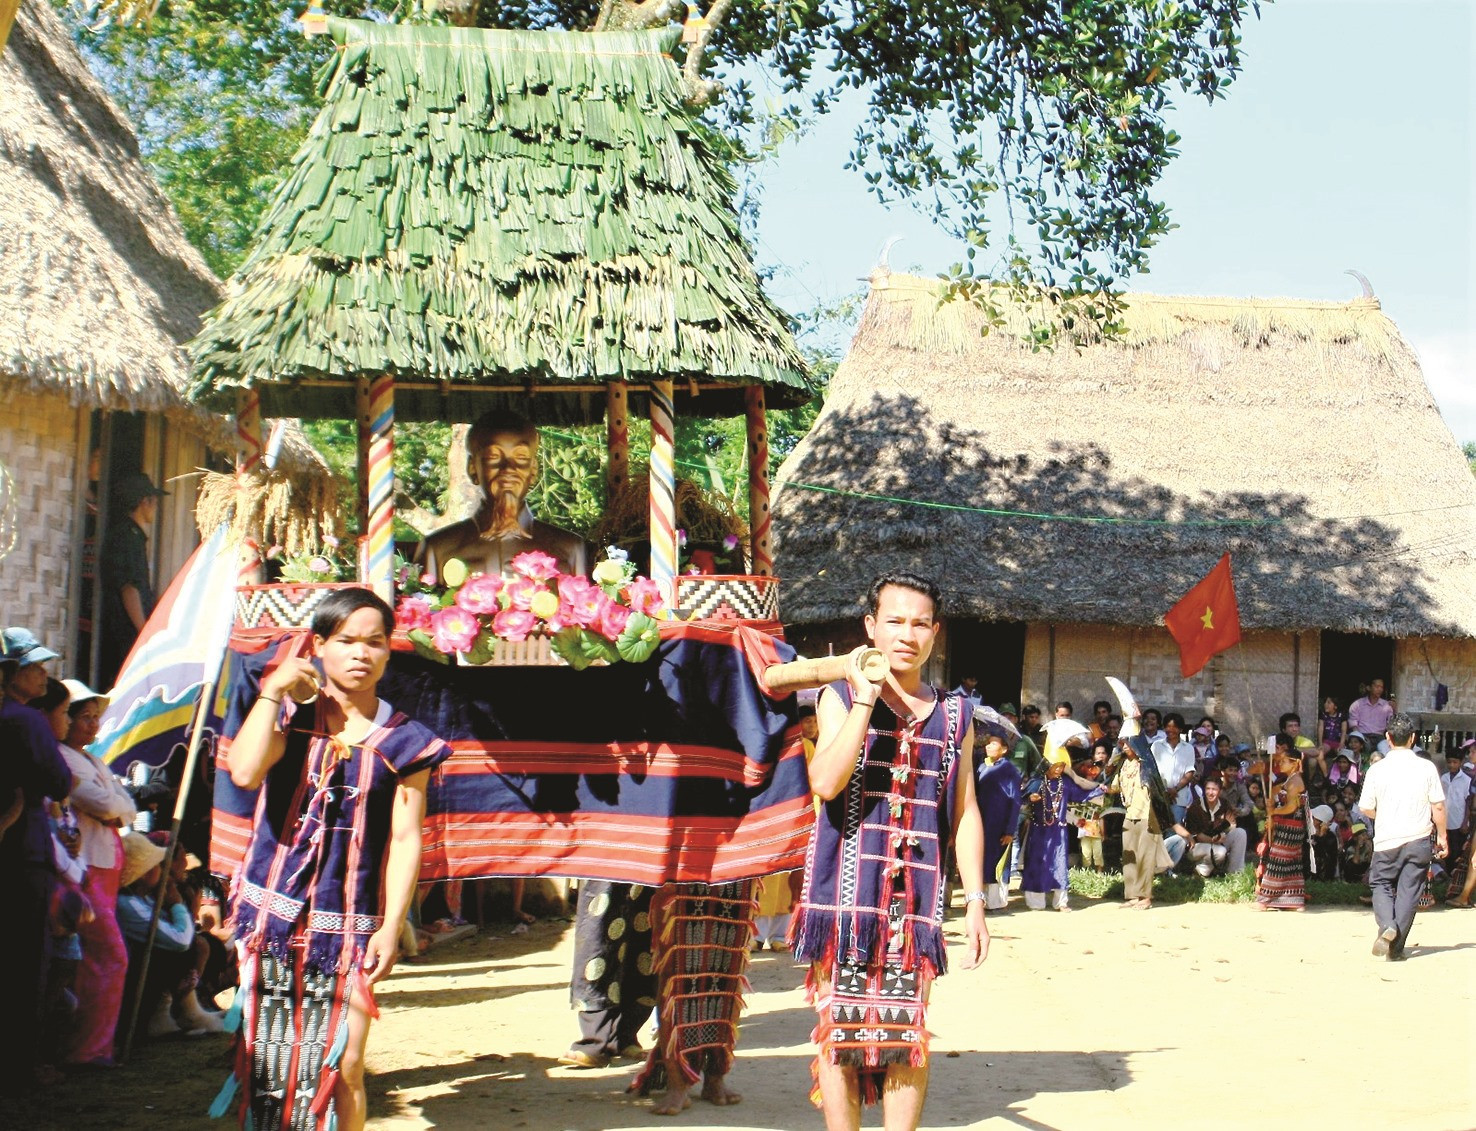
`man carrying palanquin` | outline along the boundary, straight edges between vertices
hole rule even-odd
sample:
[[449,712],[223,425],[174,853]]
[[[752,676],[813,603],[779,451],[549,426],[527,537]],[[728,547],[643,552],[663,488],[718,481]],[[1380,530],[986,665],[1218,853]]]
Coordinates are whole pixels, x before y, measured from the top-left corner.
[[871,587],[865,624],[868,637],[889,661],[890,670],[880,683],[866,679],[854,657],[846,679],[823,689],[818,703],[819,737],[811,771],[812,790],[825,802],[810,840],[801,899],[791,929],[795,957],[812,963],[807,985],[818,1014],[813,1100],[822,1108],[829,1131],[860,1128],[861,1104],[881,1100],[887,1128],[917,1128],[928,1083],[927,1000],[932,979],[946,970],[942,925],[945,908],[947,850],[956,839],[958,866],[966,891],[966,968],[977,967],[987,954],[982,862],[983,832],[974,792],[971,719],[962,697],[924,684],[921,674],[940,629],[940,593],[932,581],[901,571],[880,576]]

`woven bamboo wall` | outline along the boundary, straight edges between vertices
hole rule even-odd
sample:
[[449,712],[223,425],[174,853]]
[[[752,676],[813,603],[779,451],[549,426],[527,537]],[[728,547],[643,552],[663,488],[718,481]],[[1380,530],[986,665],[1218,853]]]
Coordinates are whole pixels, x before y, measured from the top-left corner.
[[1047,719],[1056,700],[1071,700],[1077,719],[1088,719],[1095,699],[1115,700],[1102,676],[1112,674],[1127,681],[1143,707],[1180,711],[1192,726],[1200,713],[1214,714],[1221,728],[1239,740],[1253,741],[1275,731],[1279,714],[1294,709],[1305,719],[1316,719],[1319,658],[1318,633],[1303,633],[1299,648],[1291,633],[1252,632],[1195,676],[1185,680],[1180,674],[1178,648],[1165,629],[1131,629],[1102,625],[1056,625],[1052,667],[1049,626],[1034,623],[1027,629],[1022,699],[1039,705]]
[[[21,393],[0,401],[0,454],[12,475],[17,499],[17,535],[14,547],[0,562],[0,620],[32,629],[47,646],[65,654],[70,644],[72,616],[68,596],[72,561],[78,410],[62,396]],[[69,656],[53,667],[70,674]]]

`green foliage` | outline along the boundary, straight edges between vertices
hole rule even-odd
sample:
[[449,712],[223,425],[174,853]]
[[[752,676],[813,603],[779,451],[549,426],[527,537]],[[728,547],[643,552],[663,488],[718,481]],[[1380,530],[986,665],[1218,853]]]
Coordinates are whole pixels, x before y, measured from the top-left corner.
[[[1212,100],[1222,95],[1241,67],[1241,27],[1257,0],[1069,0],[1063,3],[978,0],[736,0],[708,44],[701,69],[725,85],[710,117],[728,137],[727,160],[735,164],[761,156],[848,96],[867,103],[848,161],[881,200],[911,200],[968,245],[967,259],[952,271],[959,293],[990,306],[1000,300],[973,283],[985,275],[1017,289],[1059,288],[1048,311],[1063,326],[1113,327],[1117,309],[1113,301],[1085,300],[1142,267],[1148,250],[1172,225],[1155,189],[1180,140],[1165,124],[1175,96],[1188,93]],[[81,36],[101,62],[104,80],[138,126],[144,151],[212,265],[225,274],[242,259],[249,232],[317,109],[312,73],[332,54],[329,42],[302,38],[287,7],[261,0],[165,0],[153,24]],[[485,1],[470,6],[484,28],[590,30],[605,6],[595,0]],[[370,3],[327,0],[328,13],[386,18],[399,10]],[[611,26],[638,26],[651,7],[610,0]]]
[[[394,461],[397,502],[441,513],[445,510],[448,481],[446,454],[450,446],[451,426],[440,422],[396,423]],[[347,539],[358,534],[357,495],[357,429],[354,422],[331,419],[304,421],[302,425],[308,439],[325,458],[339,482],[339,521]],[[397,540],[418,540],[421,534],[397,521],[394,536]]]
[[1476,441],[1467,441],[1462,446],[1464,455],[1467,459],[1473,473],[1476,474]]
[[[1153,889],[1154,904],[1209,903],[1251,903],[1254,899],[1256,885],[1254,867],[1249,865],[1238,873],[1205,878],[1175,874],[1156,878]],[[1101,873],[1074,867],[1069,874],[1069,892],[1084,898],[1120,900],[1124,897],[1123,879],[1120,873]],[[1310,878],[1307,882],[1308,904],[1320,906],[1357,906],[1367,890],[1363,884],[1340,881],[1323,881]]]
[[[164,0],[152,22],[133,26],[110,25],[98,31],[76,26],[78,41],[111,94],[119,102],[138,131],[141,150],[179,215],[188,237],[219,275],[228,276],[242,262],[258,220],[318,110],[315,72],[334,55],[331,42],[302,36],[293,10],[276,0]],[[326,0],[326,10],[338,14],[376,13],[373,4]],[[67,0],[53,0],[59,11],[76,25],[76,7]]]

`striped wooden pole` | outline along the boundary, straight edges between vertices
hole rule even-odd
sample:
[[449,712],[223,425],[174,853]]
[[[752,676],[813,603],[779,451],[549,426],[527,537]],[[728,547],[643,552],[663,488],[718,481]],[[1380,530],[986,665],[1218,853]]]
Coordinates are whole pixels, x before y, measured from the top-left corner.
[[745,387],[745,404],[748,450],[748,472],[750,547],[750,573],[771,576],[774,572],[771,541],[770,489],[769,476],[769,448],[765,406],[765,391],[763,385]]
[[[238,508],[245,489],[255,489],[254,479],[264,471],[263,425],[259,393],[253,388],[237,389],[236,398],[236,481],[243,494],[238,494]],[[259,584],[265,580],[263,551],[256,538],[246,537],[237,552],[238,585]]]
[[629,470],[628,388],[623,381],[612,381],[606,384],[607,462],[606,471],[607,507],[628,482]]
[[362,517],[361,528],[365,541],[361,580],[387,601],[393,601],[393,558],[394,480],[393,457],[394,381],[388,374],[357,379],[357,397],[359,405],[359,444],[362,464],[367,482],[361,489],[366,512]]
[[651,549],[650,575],[661,587],[668,600],[674,601],[678,557],[675,506],[674,435],[674,411],[673,384],[671,380],[654,380],[650,386],[650,415],[652,435],[650,462],[650,513],[649,517]]

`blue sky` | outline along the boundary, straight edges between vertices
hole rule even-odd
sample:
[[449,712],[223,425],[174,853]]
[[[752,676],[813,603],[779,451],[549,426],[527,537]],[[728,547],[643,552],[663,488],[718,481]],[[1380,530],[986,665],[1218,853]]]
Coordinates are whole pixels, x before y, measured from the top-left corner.
[[[1180,154],[1160,185],[1178,227],[1151,254],[1149,272],[1128,282],[1128,289],[1164,293],[1276,296],[1338,300],[1359,295],[1359,284],[1343,271],[1354,267],[1369,278],[1385,309],[1415,347],[1443,415],[1458,440],[1476,440],[1476,237],[1471,208],[1476,184],[1476,4],[1466,0],[1278,0],[1245,26],[1245,67],[1226,99],[1209,106],[1184,94],[1171,122],[1183,137]],[[764,204],[759,226],[759,260],[780,268],[770,290],[778,301],[795,311],[858,289],[888,237],[903,236],[890,258],[894,268],[938,272],[962,257],[958,246],[908,205],[879,206],[858,175],[842,169],[853,118],[841,111],[787,147],[764,173]]]

